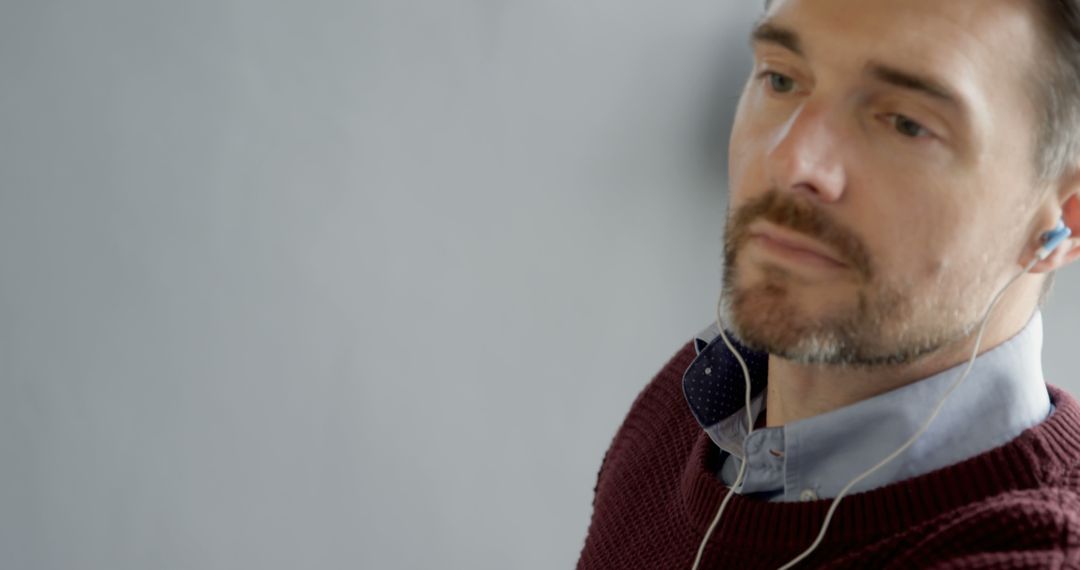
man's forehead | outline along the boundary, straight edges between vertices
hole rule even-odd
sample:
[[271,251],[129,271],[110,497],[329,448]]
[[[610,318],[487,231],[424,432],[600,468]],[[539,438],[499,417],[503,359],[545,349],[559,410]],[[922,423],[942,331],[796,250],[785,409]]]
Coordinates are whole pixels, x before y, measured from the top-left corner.
[[[912,60],[928,66],[947,67],[959,60],[969,63],[985,64],[998,61],[1001,56],[1033,51],[1041,32],[1034,0],[772,0],[757,26],[767,25],[795,33],[800,44],[832,39],[837,43],[862,42],[863,53],[879,53]],[[819,46],[807,45],[812,49]]]

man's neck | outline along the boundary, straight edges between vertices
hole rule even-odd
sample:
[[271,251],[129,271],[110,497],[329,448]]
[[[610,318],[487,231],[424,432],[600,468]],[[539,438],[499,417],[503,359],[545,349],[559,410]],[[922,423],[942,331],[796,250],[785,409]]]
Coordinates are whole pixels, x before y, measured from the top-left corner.
[[[913,362],[895,366],[869,367],[854,367],[800,364],[773,356],[769,356],[766,402],[767,427],[775,427],[827,413],[924,379],[968,361],[975,346],[977,330],[970,335]],[[991,350],[1019,333],[1030,319],[1033,307],[1022,303],[1005,304],[1008,299],[1003,299],[990,320],[979,349],[979,355]]]

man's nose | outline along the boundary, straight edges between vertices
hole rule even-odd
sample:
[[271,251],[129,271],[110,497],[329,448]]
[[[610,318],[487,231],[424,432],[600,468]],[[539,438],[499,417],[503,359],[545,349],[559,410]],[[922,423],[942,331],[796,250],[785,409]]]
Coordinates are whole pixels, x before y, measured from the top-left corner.
[[768,174],[774,186],[782,191],[794,192],[826,202],[835,202],[841,199],[845,191],[846,179],[841,153],[844,142],[840,133],[834,125],[835,121],[826,108],[806,102],[795,110],[788,120],[777,132],[770,144],[766,161]]

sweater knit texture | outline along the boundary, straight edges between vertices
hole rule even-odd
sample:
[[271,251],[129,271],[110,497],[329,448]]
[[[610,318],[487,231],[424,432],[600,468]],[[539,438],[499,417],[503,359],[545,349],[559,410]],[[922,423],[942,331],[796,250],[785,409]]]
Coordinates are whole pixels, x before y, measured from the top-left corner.
[[[1062,389],[1047,386],[1055,409],[1048,419],[1004,445],[951,466],[842,499],[821,545],[797,568],[1080,569],[1080,403]],[[602,461],[594,494],[592,518],[577,569],[691,569],[699,544],[729,488],[716,476],[719,451],[691,414],[682,390],[682,375],[695,356],[692,342],[681,348],[637,397]],[[775,569],[791,560],[813,544],[832,500],[785,503],[772,503],[734,494],[706,548],[700,568]]]

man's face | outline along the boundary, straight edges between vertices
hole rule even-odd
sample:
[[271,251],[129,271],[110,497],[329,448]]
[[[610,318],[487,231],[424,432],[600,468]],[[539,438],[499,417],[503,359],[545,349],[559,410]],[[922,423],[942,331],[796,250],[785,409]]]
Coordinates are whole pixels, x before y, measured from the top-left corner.
[[1024,249],[1035,234],[1034,140],[1038,118],[1033,66],[1044,53],[1038,39],[1042,27],[1031,1],[998,0],[775,0],[754,35],[754,69],[743,93],[732,132],[729,161],[731,198],[725,245],[724,322],[744,343],[784,358],[807,363],[872,365],[906,363],[960,338],[974,329],[994,294],[1018,268]]

